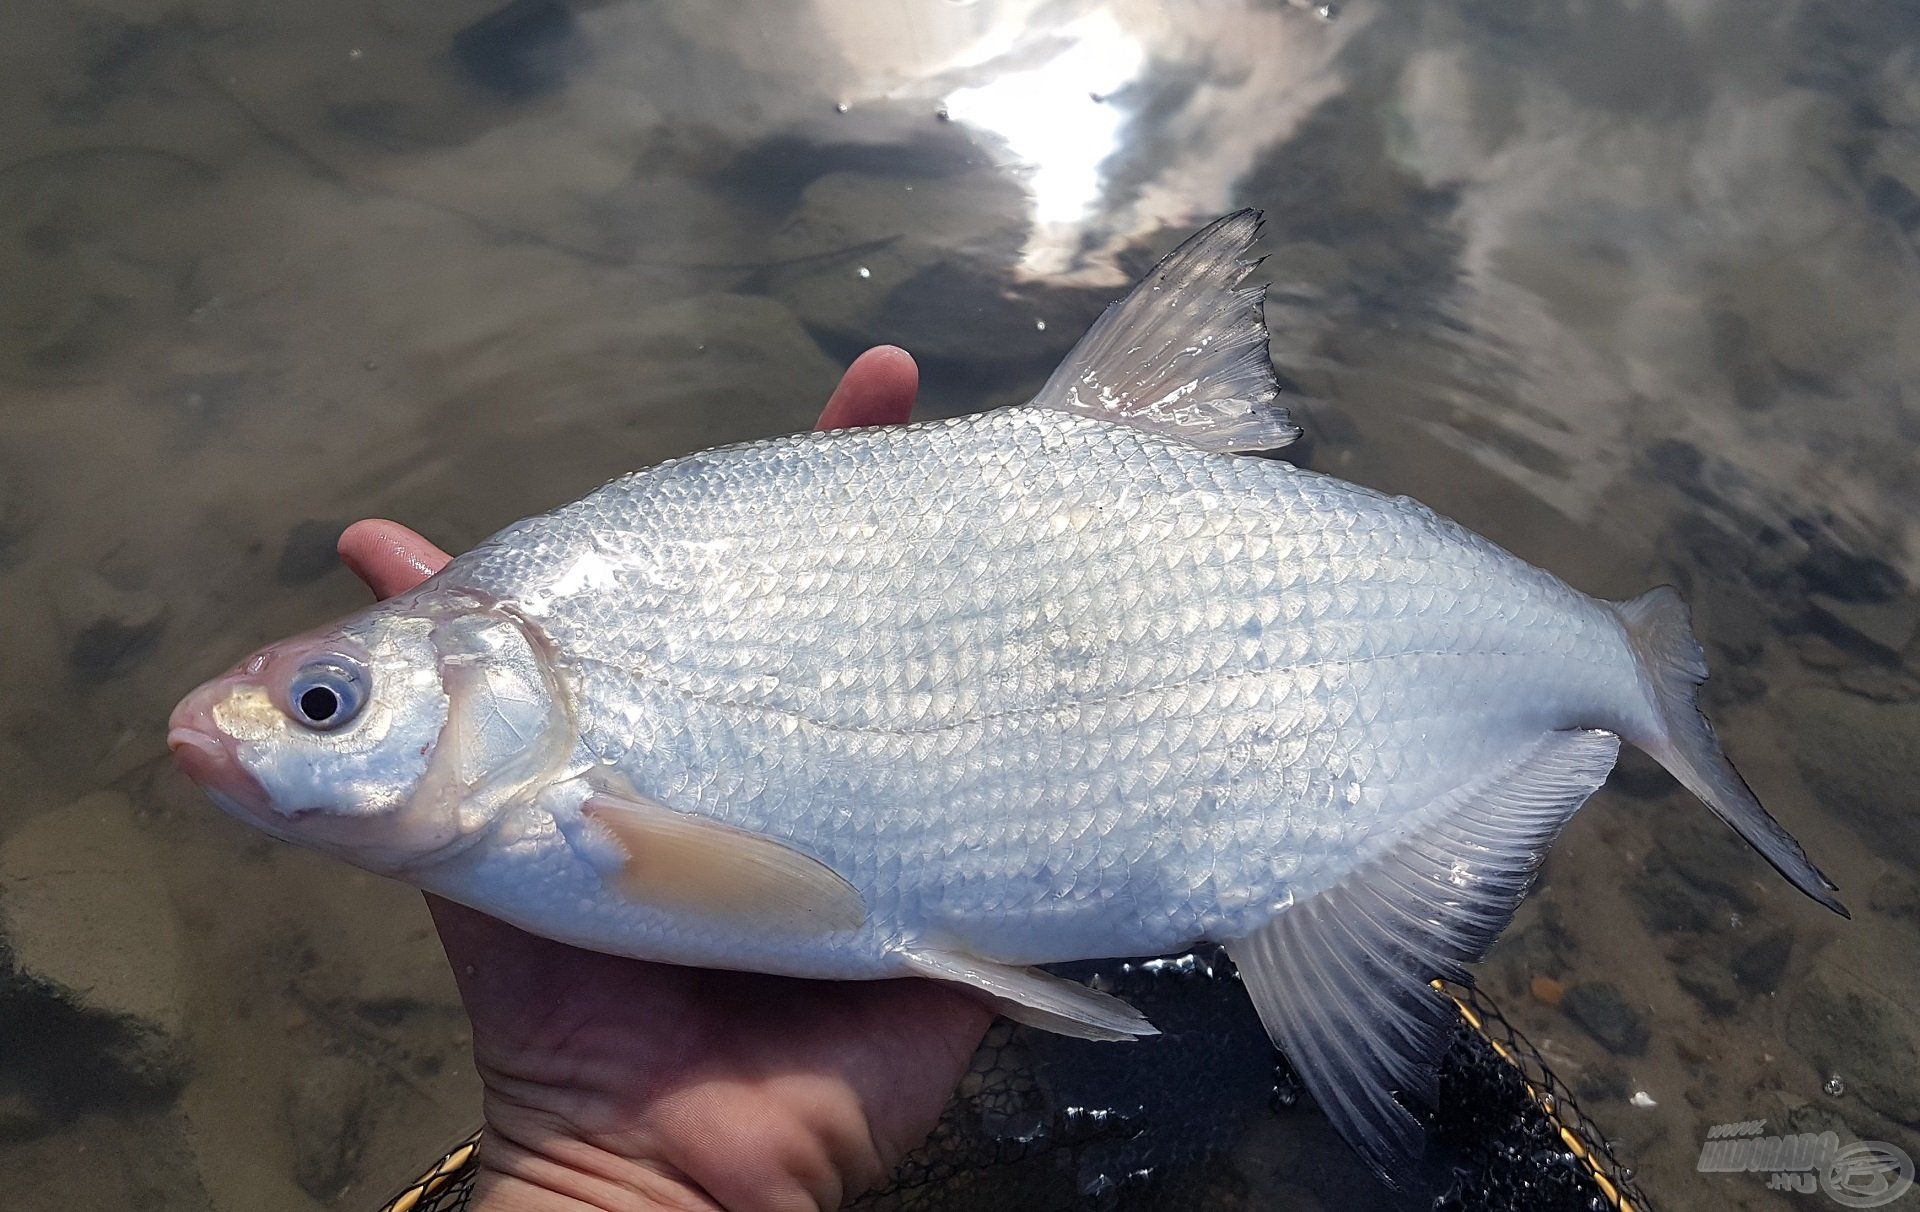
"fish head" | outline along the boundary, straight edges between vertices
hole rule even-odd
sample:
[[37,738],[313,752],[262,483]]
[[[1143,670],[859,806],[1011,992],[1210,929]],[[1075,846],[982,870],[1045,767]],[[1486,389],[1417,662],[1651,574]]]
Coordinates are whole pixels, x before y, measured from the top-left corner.
[[543,645],[531,629],[499,609],[456,596],[417,595],[381,603],[333,625],[265,647],[183,698],[170,717],[168,742],[180,767],[222,810],[280,839],[336,855],[370,870],[396,875],[444,859],[483,834],[509,801],[566,756],[572,733]]

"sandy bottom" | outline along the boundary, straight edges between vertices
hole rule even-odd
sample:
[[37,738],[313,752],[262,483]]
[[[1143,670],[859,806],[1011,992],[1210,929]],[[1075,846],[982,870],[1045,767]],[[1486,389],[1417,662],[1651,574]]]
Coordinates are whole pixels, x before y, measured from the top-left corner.
[[[1275,361],[1306,397],[1304,463],[1424,500],[1592,593],[1619,598],[1668,580],[1689,594],[1716,671],[1708,704],[1749,782],[1844,890],[1850,924],[1804,901],[1646,761],[1632,759],[1568,830],[1482,978],[1668,1207],[1805,1208],[1758,1177],[1695,1172],[1708,1128],[1737,1120],[1895,1142],[1920,1154],[1920,847],[1911,817],[1920,721],[1915,642],[1920,409],[1920,23],[1909,4],[1695,3],[1348,4],[1330,21],[1301,6],[1224,4],[1177,23],[1150,5],[778,3],[736,18],[688,0],[591,5],[464,3],[86,0],[14,13],[0,55],[0,660],[0,1182],[9,1208],[368,1208],[473,1125],[479,1110],[462,1015],[416,894],[265,840],[207,808],[162,759],[165,712],[186,688],[258,645],[356,607],[362,591],[331,563],[332,537],[358,515],[402,517],[454,550],[626,470],[707,445],[805,427],[853,352],[889,340],[922,357],[930,415],[1016,402],[1032,391],[1109,296],[1194,221],[1245,203],[1267,208]],[[1209,1207],[1336,1207],[1301,1180],[1314,1155],[1260,1102],[1211,1137]]]

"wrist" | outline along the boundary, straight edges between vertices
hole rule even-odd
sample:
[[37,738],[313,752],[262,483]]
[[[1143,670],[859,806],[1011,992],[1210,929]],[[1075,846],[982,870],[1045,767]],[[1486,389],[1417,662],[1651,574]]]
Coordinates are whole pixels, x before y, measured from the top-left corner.
[[464,1206],[466,1212],[679,1212],[671,1206],[651,1201],[635,1195],[630,1203],[625,1196],[619,1202],[607,1203],[583,1200],[516,1177],[482,1169],[478,1176],[470,1199]]
[[689,1204],[678,1202],[663,1202],[635,1192],[626,1192],[607,1202],[580,1198],[519,1177],[481,1168],[470,1199],[464,1206],[467,1212],[683,1212],[691,1208],[710,1208],[711,1204]]
[[734,1083],[709,1082],[627,1108],[610,1107],[578,1090],[507,1077],[503,1072],[483,1064],[485,1127],[476,1154],[476,1181],[468,1212],[818,1212],[839,1207],[849,1193],[882,1182],[889,1168],[862,1116],[848,1113],[840,1088],[800,1079],[801,1087],[775,1094],[756,1086],[744,1094]]
[[477,1155],[475,1184],[466,1212],[724,1212],[719,1205],[690,1181],[663,1168],[618,1155],[570,1137],[559,1136],[523,1141],[490,1128],[481,1139]]

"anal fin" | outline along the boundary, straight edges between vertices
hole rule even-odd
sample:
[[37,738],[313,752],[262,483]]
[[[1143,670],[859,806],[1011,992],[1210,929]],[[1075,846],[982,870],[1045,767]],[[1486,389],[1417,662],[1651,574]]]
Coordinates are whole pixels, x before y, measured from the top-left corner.
[[1132,1006],[1115,997],[1040,970],[1004,964],[956,951],[922,949],[905,953],[904,957],[914,972],[925,977],[963,985],[984,996],[1005,1017],[1036,1028],[1084,1039],[1113,1042],[1159,1034],[1156,1028]]
[[1567,819],[1602,784],[1617,755],[1619,739],[1606,731],[1553,732],[1517,755],[1503,770],[1455,789],[1422,814],[1424,823],[1389,850],[1249,936],[1226,944],[1266,1029],[1342,1136],[1391,1186],[1423,1189],[1430,1179],[1423,1128],[1412,1110],[1434,1105],[1439,1059],[1450,1038],[1453,1012],[1429,981],[1464,976],[1460,965],[1480,959],[1512,917],[1548,847]]
[[602,791],[589,795],[580,808],[582,818],[603,828],[619,846],[625,860],[604,871],[609,884],[631,901],[699,916],[739,921],[768,931],[812,937],[857,928],[865,922],[867,908],[859,891],[826,865],[783,841],[675,810],[638,793]]

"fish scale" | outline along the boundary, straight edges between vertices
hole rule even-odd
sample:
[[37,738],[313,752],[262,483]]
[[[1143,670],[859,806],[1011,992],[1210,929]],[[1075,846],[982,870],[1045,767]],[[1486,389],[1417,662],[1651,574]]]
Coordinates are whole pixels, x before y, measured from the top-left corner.
[[[569,660],[593,662],[574,699],[585,707],[584,755],[673,807],[798,842],[859,887],[875,917],[865,939],[832,943],[881,963],[898,924],[927,916],[983,953],[1021,963],[1063,953],[1019,914],[1040,904],[1074,951],[1160,953],[1241,924],[1220,913],[1218,888],[1230,885],[1253,917],[1342,873],[1433,793],[1485,766],[1486,717],[1517,714],[1539,732],[1634,694],[1623,631],[1612,613],[1419,507],[1270,460],[1222,459],[1162,435],[1042,409],[1018,409],[920,426],[754,442],[633,475],[473,552],[442,576],[445,583],[511,599],[518,586],[576,582],[592,591],[535,597],[519,605]],[[1100,907],[1138,892],[1144,870],[1168,903],[1154,915],[1114,922]],[[1265,725],[1271,759],[1243,747],[1247,730]],[[607,584],[571,572],[582,560],[608,564]],[[1556,626],[1539,626],[1533,598],[1558,606]],[[636,738],[628,716],[672,720]],[[923,525],[887,524],[909,501]],[[1424,610],[1402,589],[1433,590]]]
[[1428,985],[1480,957],[1507,922],[1555,834],[1607,775],[1622,738],[1650,752],[1804,892],[1839,912],[1832,887],[1740,781],[1695,704],[1706,666],[1677,594],[1660,588],[1625,603],[1594,600],[1414,502],[1239,452],[1283,446],[1298,433],[1278,405],[1258,291],[1240,290],[1257,216],[1222,218],[1176,250],[1095,324],[1030,405],[918,425],[763,439],[666,463],[500,532],[414,591],[267,652],[182,702],[172,737],[220,803],[269,832],[342,855],[563,942],[639,958],[823,978],[929,977],[962,985],[1024,1023],[1115,1041],[1154,1031],[1131,1006],[1031,965],[1225,945],[1266,1028],[1343,1135],[1391,1184],[1422,1188],[1435,1176],[1413,1108],[1430,1101],[1447,1008]]

